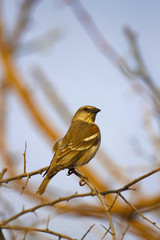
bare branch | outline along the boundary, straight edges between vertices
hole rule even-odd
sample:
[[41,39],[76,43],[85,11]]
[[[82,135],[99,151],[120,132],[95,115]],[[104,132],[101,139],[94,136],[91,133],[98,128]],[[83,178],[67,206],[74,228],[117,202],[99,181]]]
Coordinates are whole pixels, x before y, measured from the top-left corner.
[[24,173],[26,173],[26,154],[27,146],[27,142],[25,142],[25,149],[23,154],[24,160]]
[[0,185],[2,183],[6,183],[7,185],[7,183],[15,180],[19,180],[23,178],[27,177],[31,178],[29,177],[39,174],[41,174],[49,168],[47,167],[43,167],[45,168],[42,168],[38,170],[32,172],[26,173],[21,174],[16,176],[5,179],[0,179]]
[[81,239],[81,240],[85,240],[84,239],[91,230],[95,225],[95,224],[91,225],[90,227],[86,232]]
[[30,227],[19,226],[13,225],[12,226],[8,225],[9,226],[1,226],[2,229],[7,229],[20,231],[24,231],[26,236],[26,233],[31,232],[39,232],[46,233],[57,236],[60,238],[71,240],[77,240],[74,238],[72,238],[66,235],[52,231],[48,229],[42,229]]
[[5,238],[2,232],[2,229],[0,227],[0,240],[5,240]]
[[[160,168],[158,168],[148,173],[141,176],[142,177],[137,178],[124,186],[125,187],[120,188],[119,191],[120,192],[127,190],[133,185],[146,178],[154,174],[155,173],[160,171]],[[106,191],[100,193],[103,195],[105,195],[111,193],[117,193],[117,190],[112,190],[110,191]]]
[[88,179],[87,179],[83,176],[81,176],[77,171],[76,172],[74,168],[72,171],[72,172],[78,176],[80,179],[81,177],[81,182],[83,181],[91,190],[99,199],[106,212],[108,219],[111,229],[111,233],[113,240],[116,240],[115,232],[111,216],[109,210],[109,209],[106,203],[105,204],[105,199],[103,197],[101,193],[99,193],[95,187],[96,186],[94,186],[90,183]]
[[7,170],[7,168],[4,168],[3,168],[1,173],[0,171],[0,181],[2,179]]
[[137,208],[127,201],[121,193],[119,194],[124,201],[135,211],[144,219],[150,223],[158,229],[160,230],[160,227],[157,226],[156,223],[150,220],[141,213]]
[[129,228],[129,225],[128,225],[122,235],[122,236],[121,240],[123,240],[125,235],[127,232]]
[[101,240],[103,240],[107,234],[109,232],[110,232],[111,227],[108,228],[108,230],[105,226],[101,225],[106,231],[102,237]]

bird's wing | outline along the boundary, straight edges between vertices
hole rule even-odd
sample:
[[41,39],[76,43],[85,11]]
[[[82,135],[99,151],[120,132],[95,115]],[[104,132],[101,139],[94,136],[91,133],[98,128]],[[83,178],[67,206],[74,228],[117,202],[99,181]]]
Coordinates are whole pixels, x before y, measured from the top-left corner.
[[98,142],[100,137],[99,127],[95,124],[91,124],[84,122],[80,121],[76,121],[76,122],[72,124],[66,135],[63,140],[62,143],[61,147],[56,151],[55,156],[56,163],[65,166],[64,168],[65,168],[75,161],[77,157],[77,160],[82,156],[83,152],[90,148]]

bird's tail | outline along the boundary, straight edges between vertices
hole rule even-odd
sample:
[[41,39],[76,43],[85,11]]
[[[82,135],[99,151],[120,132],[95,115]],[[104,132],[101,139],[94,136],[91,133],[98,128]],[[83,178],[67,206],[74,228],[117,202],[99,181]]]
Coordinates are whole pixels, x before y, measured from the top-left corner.
[[51,166],[50,164],[50,166],[47,170],[45,174],[46,174],[46,175],[38,189],[36,193],[37,194],[42,195],[45,191],[50,181],[50,180],[61,170],[56,167],[58,166]]
[[42,195],[45,191],[48,185],[50,180],[52,179],[50,178],[49,178],[46,176],[43,180],[36,193],[37,194]]

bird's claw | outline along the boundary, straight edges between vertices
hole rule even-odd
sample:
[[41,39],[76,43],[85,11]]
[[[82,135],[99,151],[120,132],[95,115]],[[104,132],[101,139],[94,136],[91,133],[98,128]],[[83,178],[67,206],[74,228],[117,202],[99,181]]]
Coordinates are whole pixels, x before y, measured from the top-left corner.
[[72,169],[68,169],[67,177],[68,176],[69,176],[74,173],[74,170]]
[[84,186],[86,184],[85,179],[86,178],[82,178],[81,180],[80,178],[79,184],[80,186]]

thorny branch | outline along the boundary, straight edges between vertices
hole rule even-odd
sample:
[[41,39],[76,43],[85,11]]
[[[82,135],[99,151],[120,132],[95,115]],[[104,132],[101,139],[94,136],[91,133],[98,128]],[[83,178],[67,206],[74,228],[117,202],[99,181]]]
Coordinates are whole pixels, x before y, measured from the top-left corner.
[[46,171],[48,167],[43,167],[45,168],[42,168],[38,170],[33,171],[28,173],[23,173],[19,175],[5,179],[0,179],[0,185],[2,183],[6,183],[6,184],[12,181],[16,180],[20,180],[21,179],[29,176],[29,178],[32,176],[39,174],[41,174],[45,171]]
[[77,240],[74,238],[72,238],[66,235],[52,231],[48,229],[42,229],[38,228],[28,227],[13,225],[10,226],[10,225],[6,226],[2,226],[3,229],[7,229],[20,231],[24,231],[25,233],[28,232],[26,233],[31,232],[41,232],[46,233],[57,236],[60,238],[71,240]]
[[[109,194],[116,193],[118,196],[121,192],[131,189],[128,187],[130,187],[135,184],[142,180],[159,171],[160,171],[160,168],[158,168],[134,180],[123,187],[115,190],[99,192],[83,177],[83,181],[88,185],[91,190],[91,192],[81,194],[77,194],[77,193],[66,197],[60,198],[50,202],[42,203],[26,210],[24,209],[15,215],[6,220],[3,221],[0,226],[2,225],[3,226],[27,213],[32,212],[34,212],[39,209],[43,207],[49,206],[53,206],[61,202],[66,201],[68,202],[70,200],[76,198],[92,196],[97,196],[101,198],[100,196]],[[27,174],[36,174],[34,173],[38,174],[43,171],[41,169],[30,173]],[[106,204],[105,204],[103,199],[101,199],[102,203],[106,210],[107,211],[109,212],[109,210],[108,208],[106,209]],[[19,176],[21,176],[20,174]],[[155,227],[155,224],[154,225]]]

